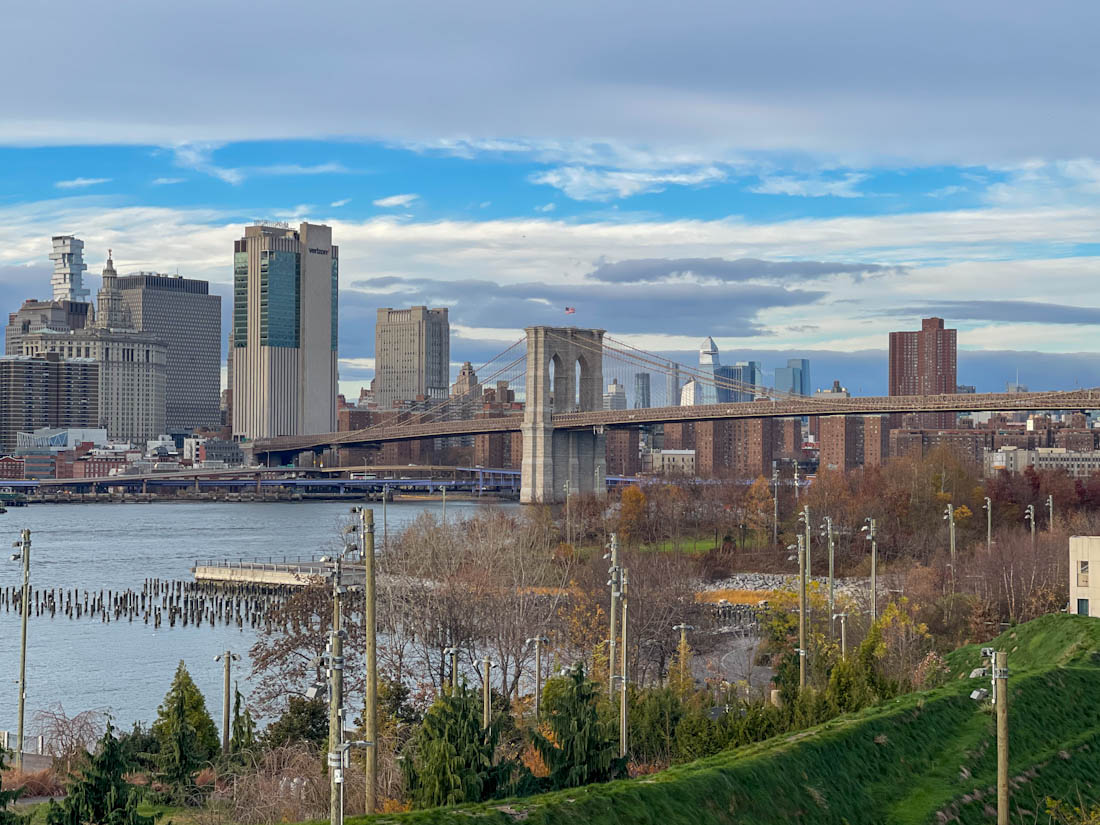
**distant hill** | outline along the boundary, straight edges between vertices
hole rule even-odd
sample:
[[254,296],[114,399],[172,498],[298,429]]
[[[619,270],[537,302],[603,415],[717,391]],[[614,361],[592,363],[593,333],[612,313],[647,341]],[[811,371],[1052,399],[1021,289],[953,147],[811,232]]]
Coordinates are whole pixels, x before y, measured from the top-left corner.
[[[945,687],[906,696],[797,734],[786,735],[645,777],[510,801],[385,816],[349,818],[348,823],[380,822],[479,825],[523,822],[527,825],[742,825],[788,825],[792,823],[906,824],[995,822],[995,746],[992,708],[969,699],[971,689],[988,686],[988,680],[966,678],[979,663],[980,646],[969,646],[948,656],[954,679]],[[1013,777],[1013,823],[1044,821],[1046,797],[1090,801],[1100,793],[1100,620],[1070,615],[1050,615],[1009,630],[990,644],[1010,654],[1010,766]]]

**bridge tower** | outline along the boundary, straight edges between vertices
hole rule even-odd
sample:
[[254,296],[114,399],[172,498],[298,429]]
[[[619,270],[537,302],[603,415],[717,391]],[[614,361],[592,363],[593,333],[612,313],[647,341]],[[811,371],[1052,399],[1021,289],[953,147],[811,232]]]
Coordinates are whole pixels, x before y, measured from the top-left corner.
[[606,469],[605,438],[602,431],[554,431],[552,421],[553,413],[601,410],[603,386],[602,341],[605,330],[550,327],[527,327],[526,401],[522,429],[523,442],[521,503],[551,503],[564,501],[567,483],[570,493],[604,493]]

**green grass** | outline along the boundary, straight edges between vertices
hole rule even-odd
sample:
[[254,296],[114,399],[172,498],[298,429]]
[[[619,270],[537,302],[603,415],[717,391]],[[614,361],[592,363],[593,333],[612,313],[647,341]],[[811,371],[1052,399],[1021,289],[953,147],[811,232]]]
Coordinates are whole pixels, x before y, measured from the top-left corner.
[[[376,821],[439,825],[525,822],[531,825],[626,825],[671,825],[825,823],[857,825],[912,825],[937,822],[940,814],[964,824],[993,822],[995,774],[994,722],[990,707],[970,700],[969,691],[987,681],[962,678],[980,659],[979,645],[953,652],[948,660],[956,676],[948,685],[929,692],[914,694],[838,719],[802,733],[778,737],[649,776],[510,801],[375,817]],[[1014,778],[1012,822],[1040,822],[1046,796],[1090,800],[1100,768],[1100,704],[1094,700],[1100,679],[1100,620],[1055,614],[1009,630],[991,644],[1010,653],[1010,769]],[[362,817],[349,820],[349,825],[368,822]]]

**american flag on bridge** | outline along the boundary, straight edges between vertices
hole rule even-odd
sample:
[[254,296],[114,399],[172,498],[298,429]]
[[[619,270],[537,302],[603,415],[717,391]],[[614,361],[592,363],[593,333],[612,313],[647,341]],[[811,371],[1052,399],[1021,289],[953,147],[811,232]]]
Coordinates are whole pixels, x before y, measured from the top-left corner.
[[565,314],[575,314],[576,310],[575,307],[567,307],[569,306],[565,307]]

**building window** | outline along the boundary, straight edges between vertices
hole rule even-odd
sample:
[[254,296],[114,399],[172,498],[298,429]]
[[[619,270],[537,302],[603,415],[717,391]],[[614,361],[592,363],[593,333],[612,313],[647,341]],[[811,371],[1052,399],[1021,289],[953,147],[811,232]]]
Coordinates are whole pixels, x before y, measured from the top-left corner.
[[1087,616],[1089,615],[1089,599],[1077,599],[1077,614]]
[[1077,577],[1077,587],[1089,587],[1089,562],[1086,560],[1080,560]]

